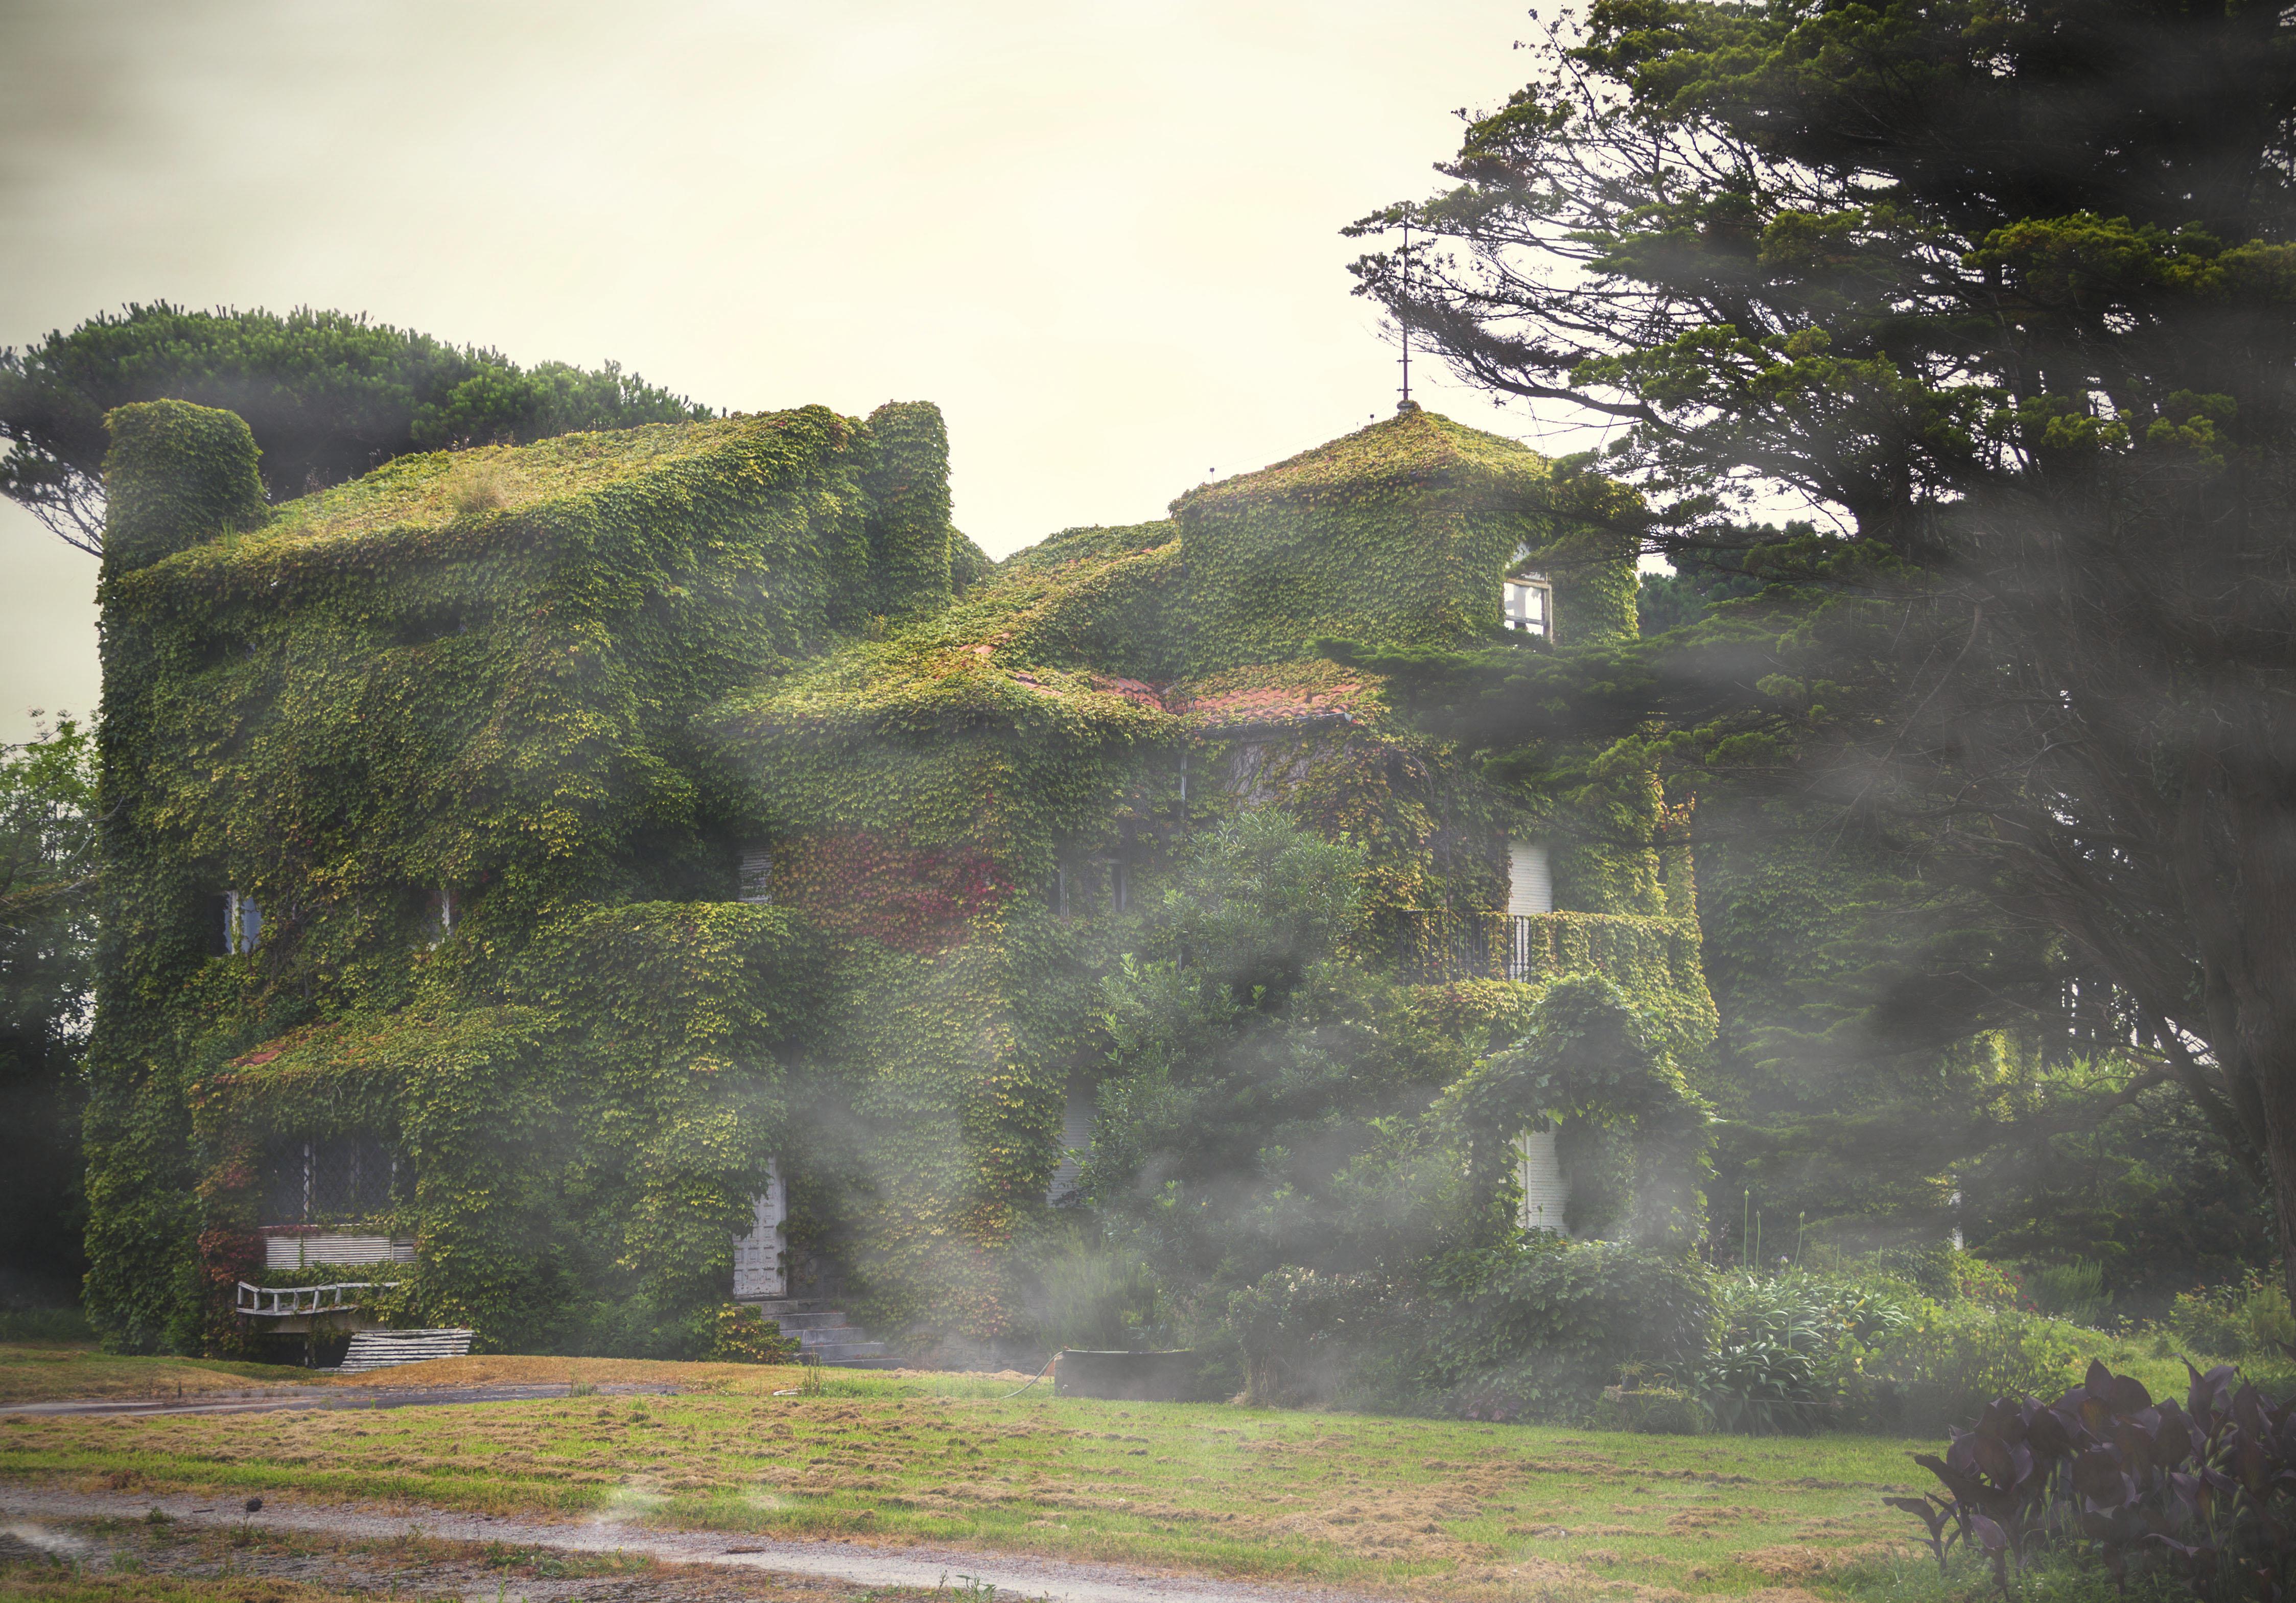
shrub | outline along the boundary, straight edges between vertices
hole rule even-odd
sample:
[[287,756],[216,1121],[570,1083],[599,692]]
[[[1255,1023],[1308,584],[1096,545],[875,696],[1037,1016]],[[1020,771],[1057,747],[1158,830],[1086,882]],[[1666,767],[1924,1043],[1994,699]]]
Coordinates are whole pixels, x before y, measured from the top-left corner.
[[1697,1378],[1697,1388],[1725,1429],[1761,1435],[1813,1430],[1824,1421],[1857,1353],[1911,1321],[1906,1304],[1919,1301],[1908,1288],[1886,1280],[1866,1284],[1795,1273],[1770,1279],[1743,1272],[1718,1277],[1716,1292],[1722,1331]]
[[1035,1337],[1046,1349],[1128,1350],[1162,1345],[1168,1338],[1169,1312],[1163,1290],[1152,1270],[1138,1253],[1068,1237],[1032,1264],[1032,1282],[1027,1299],[1027,1316]]
[[1628,1374],[1660,1382],[1694,1375],[1708,1357],[1718,1332],[1712,1276],[1694,1260],[1609,1242],[1578,1244],[1542,1241],[1493,1255],[1466,1292],[1433,1320],[1430,1381],[1447,1393],[1449,1408],[1471,1419],[1578,1419],[1588,1418],[1602,1390]]
[[1596,1429],[1695,1436],[1710,1433],[1717,1424],[1713,1411],[1694,1394],[1665,1386],[1632,1390],[1613,1386],[1603,1391],[1595,1401],[1590,1423]]
[[2223,1358],[2239,1358],[2260,1354],[2276,1359],[2296,1356],[2296,1318],[2292,1318],[2285,1288],[2277,1280],[2267,1280],[2251,1270],[2240,1283],[2197,1289],[2177,1296],[2164,1324],[2176,1339],[2192,1351]]
[[783,1334],[777,1322],[766,1320],[756,1306],[729,1303],[719,1309],[716,1316],[714,1339],[708,1357],[714,1362],[778,1364],[797,1362],[800,1348],[800,1342]]
[[81,1310],[76,1307],[0,1307],[0,1342],[49,1341],[93,1341],[94,1334]]
[[1855,1355],[1862,1423],[1874,1428],[1932,1431],[1976,1418],[1991,1399],[2004,1394],[2056,1394],[2078,1376],[2087,1346],[2081,1331],[2018,1309],[1967,1302],[1946,1304],[1923,1302],[1905,1323],[1886,1332]]
[[1369,1276],[1325,1274],[1298,1267],[1285,1267],[1265,1274],[1255,1285],[1233,1292],[1228,1302],[1229,1322],[1244,1349],[1246,1401],[1258,1405],[1329,1402],[1345,1385],[1378,1327],[1382,1290]]
[[2086,1258],[2076,1258],[2068,1264],[2036,1268],[2025,1273],[2024,1291],[2042,1313],[2081,1324],[2093,1324],[2108,1300],[2104,1288],[2103,1264]]

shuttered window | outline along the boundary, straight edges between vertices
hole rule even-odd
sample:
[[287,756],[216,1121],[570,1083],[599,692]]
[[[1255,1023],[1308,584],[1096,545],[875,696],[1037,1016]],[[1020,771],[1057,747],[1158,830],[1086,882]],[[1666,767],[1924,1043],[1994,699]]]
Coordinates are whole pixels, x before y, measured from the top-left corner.
[[1077,1079],[1070,1084],[1063,1110],[1061,1160],[1048,1189],[1048,1200],[1056,1204],[1076,1194],[1083,1165],[1089,1157],[1094,1121],[1096,1116],[1096,1084]]
[[1506,912],[1518,917],[1546,914],[1554,912],[1553,888],[1548,848],[1545,843],[1512,838],[1508,843],[1508,886]]
[[739,855],[737,874],[737,901],[753,904],[770,904],[772,901],[773,861],[770,848],[760,843],[745,846]]
[[1562,1234],[1566,1229],[1564,1220],[1570,1189],[1558,1157],[1558,1131],[1552,1129],[1542,1132],[1524,1132],[1517,1137],[1517,1178],[1523,1193],[1517,1222],[1521,1228],[1550,1230]]

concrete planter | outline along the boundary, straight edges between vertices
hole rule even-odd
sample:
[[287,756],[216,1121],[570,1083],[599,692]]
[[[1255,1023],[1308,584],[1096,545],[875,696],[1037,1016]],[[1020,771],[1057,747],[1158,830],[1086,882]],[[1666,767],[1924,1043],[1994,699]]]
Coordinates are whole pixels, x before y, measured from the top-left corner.
[[1176,1402],[1188,1398],[1194,1378],[1197,1355],[1191,1350],[1146,1352],[1066,1350],[1058,1356],[1054,1375],[1055,1394],[1113,1400]]

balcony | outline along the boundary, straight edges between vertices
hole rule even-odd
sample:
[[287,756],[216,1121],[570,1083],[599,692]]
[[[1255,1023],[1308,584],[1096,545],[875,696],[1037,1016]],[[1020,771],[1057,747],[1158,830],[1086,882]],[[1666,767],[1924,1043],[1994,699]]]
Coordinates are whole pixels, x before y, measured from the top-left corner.
[[266,1288],[239,1281],[234,1310],[244,1316],[270,1319],[308,1319],[314,1315],[357,1313],[361,1308],[363,1293],[397,1288],[397,1282],[361,1282],[299,1287]]
[[1405,977],[1421,984],[1441,984],[1467,979],[1496,979],[1533,984],[1571,972],[1602,972],[1628,992],[1646,994],[1687,982],[1703,995],[1697,929],[1688,921],[1647,916],[1563,912],[1533,915],[1476,912],[1401,911],[1396,914],[1398,961]]

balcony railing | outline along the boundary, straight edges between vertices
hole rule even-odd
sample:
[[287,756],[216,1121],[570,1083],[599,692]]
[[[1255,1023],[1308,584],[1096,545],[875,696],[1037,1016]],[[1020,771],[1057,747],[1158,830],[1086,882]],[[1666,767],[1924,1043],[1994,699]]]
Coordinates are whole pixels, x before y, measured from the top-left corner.
[[242,1281],[237,1283],[236,1312],[250,1317],[306,1317],[317,1313],[348,1311],[359,1306],[359,1293],[397,1288],[398,1283],[334,1283],[316,1286],[285,1288],[262,1288]]
[[1482,978],[1531,982],[1573,972],[1601,971],[1630,990],[1690,983],[1702,990],[1695,927],[1682,920],[1640,915],[1561,912],[1537,915],[1447,912],[1401,912],[1396,915],[1398,965],[1406,977],[1423,984]]
[[1401,913],[1401,965],[1407,977],[1423,983],[1440,983],[1464,978],[1489,978],[1531,982],[1549,971],[1542,917],[1472,912],[1411,912]]

